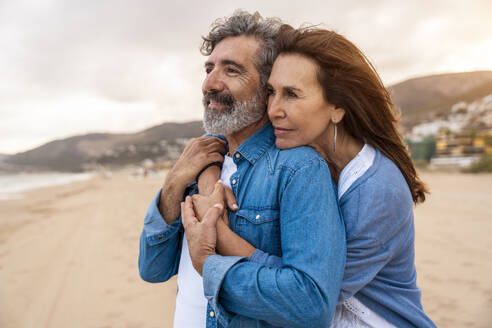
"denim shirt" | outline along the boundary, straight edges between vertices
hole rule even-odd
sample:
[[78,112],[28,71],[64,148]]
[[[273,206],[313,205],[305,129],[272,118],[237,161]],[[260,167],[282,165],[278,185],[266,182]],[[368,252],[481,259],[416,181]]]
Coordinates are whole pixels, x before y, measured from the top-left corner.
[[[408,185],[398,167],[377,149],[373,165],[350,186],[340,199],[340,204],[346,228],[347,250],[347,260],[339,300],[340,304],[351,296],[355,296],[361,302],[397,327],[437,327],[425,313],[421,303],[421,292],[416,283],[415,253],[414,240],[415,235],[412,197]],[[256,249],[250,260],[265,263],[272,267],[282,266],[282,258]]]
[[[238,170],[229,178],[239,206],[238,212],[229,212],[230,228],[255,247],[275,256],[282,257],[282,266],[273,268],[263,263],[251,261],[244,257],[208,256],[203,267],[204,292],[209,304],[207,319],[206,327],[328,327],[336,306],[342,280],[346,255],[344,226],[336,198],[336,191],[327,165],[321,156],[309,147],[281,150],[275,147],[272,125],[267,124],[239,146],[233,157]],[[139,268],[142,279],[152,282],[165,282],[178,272],[183,230],[180,219],[168,226],[158,211],[158,195],[152,203],[145,218],[140,244]],[[197,192],[195,184],[187,190],[187,194]]]

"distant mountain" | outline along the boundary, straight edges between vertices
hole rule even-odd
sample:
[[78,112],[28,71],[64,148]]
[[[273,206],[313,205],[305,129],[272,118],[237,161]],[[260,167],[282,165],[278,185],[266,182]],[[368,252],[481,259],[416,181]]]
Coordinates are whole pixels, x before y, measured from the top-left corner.
[[0,162],[4,161],[6,159],[12,155],[2,154],[0,154]]
[[[204,134],[201,121],[185,123],[165,123],[133,134],[120,134],[96,133],[56,140],[34,149],[11,156],[0,155],[0,169],[7,170],[43,170],[76,171],[96,168],[101,165],[108,166],[116,166],[139,163],[146,158],[159,161],[176,159],[182,150],[188,138],[196,137]],[[461,103],[472,104],[479,103],[481,99],[492,93],[492,71],[478,71],[461,73],[434,75],[415,78],[393,85],[389,87],[394,104],[401,110],[402,116],[400,123],[403,132],[411,131],[414,126],[460,117],[452,113],[452,108],[458,108],[454,105]],[[475,120],[473,110],[460,109],[470,114],[467,117]],[[480,118],[479,123],[488,121],[488,115],[486,119]]]
[[402,116],[401,125],[405,128],[410,128],[415,125],[426,121],[430,121],[440,116],[447,115],[451,109],[452,105],[462,101],[468,102],[472,102],[492,93],[492,71],[477,71],[471,72],[433,75],[410,79],[389,87],[392,95],[392,99],[395,105],[400,108]]
[[121,165],[138,163],[147,158],[155,160],[171,160],[177,157],[187,139],[204,134],[201,121],[195,121],[186,123],[165,123],[136,133],[126,134],[95,133],[67,138],[53,141],[31,150],[8,157],[0,167],[6,170],[46,170],[69,171],[81,171],[85,169],[91,169],[99,165]]

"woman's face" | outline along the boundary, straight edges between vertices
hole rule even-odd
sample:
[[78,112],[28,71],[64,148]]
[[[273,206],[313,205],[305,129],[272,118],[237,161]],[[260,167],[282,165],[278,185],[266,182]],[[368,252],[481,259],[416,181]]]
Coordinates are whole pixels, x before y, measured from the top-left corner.
[[267,87],[269,92],[268,105],[268,114],[273,126],[276,139],[276,146],[281,149],[290,148],[303,145],[309,145],[314,146],[328,144],[330,123],[335,107],[324,100],[322,88],[316,78],[317,64],[307,57],[296,54],[285,54],[278,57],[274,63]]

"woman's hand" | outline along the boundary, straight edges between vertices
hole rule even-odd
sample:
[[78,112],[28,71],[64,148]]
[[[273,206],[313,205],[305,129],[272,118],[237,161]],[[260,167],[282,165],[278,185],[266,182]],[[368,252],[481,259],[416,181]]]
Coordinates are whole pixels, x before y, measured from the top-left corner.
[[[215,183],[213,191],[209,196],[205,196],[198,194],[193,195],[192,197],[194,209],[198,219],[201,220],[201,219],[209,208],[215,204],[219,203],[223,205],[226,203],[228,208],[233,211],[236,211],[238,208],[235,197],[231,189],[225,187],[220,180]],[[228,225],[228,219],[227,215],[223,218]]]
[[[255,250],[253,246],[230,229],[228,219],[227,210],[223,213],[217,222],[217,243],[216,247],[219,254],[226,256],[244,256],[249,258]],[[216,204],[224,204],[225,201],[229,208],[235,212],[238,208],[234,195],[232,191],[224,186],[220,180],[215,185],[212,193],[208,196],[204,196],[196,194],[192,196],[193,204],[196,216],[199,221],[203,218],[209,209]]]

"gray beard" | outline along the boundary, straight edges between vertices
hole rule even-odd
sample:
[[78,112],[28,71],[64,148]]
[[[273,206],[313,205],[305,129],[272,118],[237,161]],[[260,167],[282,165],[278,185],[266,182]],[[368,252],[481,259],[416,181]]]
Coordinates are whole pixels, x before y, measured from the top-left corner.
[[207,104],[205,102],[204,104],[205,112],[204,110],[203,126],[205,131],[210,134],[218,134],[229,135],[243,129],[252,124],[257,122],[262,119],[266,111],[266,103],[262,92],[259,89],[254,96],[249,100],[237,102],[235,101],[233,105],[227,108],[221,110],[209,109]]

